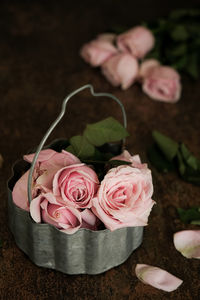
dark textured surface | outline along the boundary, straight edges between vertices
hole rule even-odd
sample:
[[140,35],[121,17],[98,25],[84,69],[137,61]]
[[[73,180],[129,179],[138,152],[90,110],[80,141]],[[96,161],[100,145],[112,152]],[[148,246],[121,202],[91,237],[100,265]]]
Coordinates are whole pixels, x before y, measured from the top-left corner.
[[[144,233],[144,240],[141,246],[124,264],[98,276],[81,275],[68,276],[56,271],[40,268],[34,265],[16,245],[8,227],[6,181],[11,173],[11,165],[28,150],[38,144],[49,125],[59,113],[62,100],[68,93],[86,83],[92,83],[96,91],[110,92],[120,98],[124,104],[128,115],[128,127],[131,137],[127,141],[127,148],[134,153],[140,153],[144,162],[146,158],[145,150],[151,142],[151,130],[156,128],[175,139],[184,141],[195,154],[200,156],[199,122],[200,118],[200,95],[199,82],[193,82],[183,77],[183,93],[180,102],[174,105],[161,103],[151,100],[142,93],[139,85],[135,85],[125,92],[110,86],[97,69],[92,69],[82,61],[78,54],[81,45],[114,24],[121,24],[131,26],[143,20],[166,14],[172,8],[193,6],[197,5],[198,1],[137,1],[115,1],[82,1],[25,1],[0,1],[0,83],[0,151],[4,158],[4,164],[0,172],[0,236],[4,246],[0,250],[0,299],[34,299],[106,299],[167,299],[200,299],[199,261],[186,259],[174,249],[172,238],[174,232],[187,228],[199,228],[194,226],[186,226],[179,221],[176,214],[176,207],[185,207],[191,205],[199,205],[200,188],[184,182],[174,174],[161,175],[153,169],[153,177],[155,190],[154,195],[157,204],[154,208]],[[120,110],[114,102],[102,99],[93,100],[87,91],[70,101],[65,118],[52,135],[51,139],[58,137],[68,137],[81,131],[86,123],[96,121],[112,114],[116,118],[121,119]],[[184,280],[184,282],[179,289],[171,293],[163,292],[141,283],[135,276],[135,267],[137,263],[151,264],[165,269]]]

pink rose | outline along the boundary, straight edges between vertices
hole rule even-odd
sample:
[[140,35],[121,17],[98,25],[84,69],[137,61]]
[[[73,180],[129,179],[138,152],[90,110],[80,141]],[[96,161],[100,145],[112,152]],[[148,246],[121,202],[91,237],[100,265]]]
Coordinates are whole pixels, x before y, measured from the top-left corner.
[[138,74],[138,68],[139,70],[137,59],[135,58],[131,55],[127,53],[118,53],[106,61],[102,66],[102,72],[107,79],[113,86],[117,86],[121,85],[122,89],[126,89],[130,87],[134,82]]
[[154,37],[150,30],[146,28],[141,26],[137,26],[122,34],[118,36],[117,41],[117,45],[120,50],[128,52],[134,56],[138,58],[142,58],[154,47],[154,43],[155,43]]
[[81,48],[80,53],[81,57],[88,63],[95,67],[102,65],[105,61],[113,55],[117,53],[118,51],[115,46],[114,47],[113,41],[115,37],[113,34],[104,34],[99,36],[94,40],[86,44]]
[[79,208],[90,208],[92,205],[92,199],[96,194],[98,187],[99,182],[96,173],[89,167],[84,164],[76,164],[78,165],[73,165],[65,167],[59,170],[55,175],[53,181],[53,192],[55,196],[59,196],[62,198],[62,202],[68,205]]
[[159,60],[158,62],[156,59],[148,59],[144,61],[143,61],[140,67],[139,72],[139,76],[141,79],[148,76],[152,69],[156,67],[160,66]]
[[[144,92],[150,97],[155,100],[166,102],[174,103],[178,101],[180,97],[181,91],[180,75],[172,68],[170,67],[157,65],[157,66],[153,65],[155,66],[150,66],[146,68],[145,67],[145,71],[143,70],[144,75],[142,79],[143,83],[142,87]],[[142,68],[143,67],[143,63],[141,67]]]
[[121,154],[112,158],[111,160],[120,160],[124,161],[131,162],[131,166],[136,168],[143,169],[147,169],[147,164],[142,164],[140,159],[139,155],[137,155],[131,156],[129,152],[126,150],[124,150]]
[[[41,191],[46,192],[52,188],[52,181],[55,174],[58,170],[68,165],[80,163],[80,160],[72,154],[63,150],[61,153],[55,151],[50,149],[40,151],[34,172],[33,176],[32,193],[32,197],[36,197]],[[12,194],[14,203],[21,208],[25,210],[29,210],[29,205],[27,193],[27,186],[29,170],[15,183]],[[27,161],[31,163],[34,157],[34,153],[29,155],[25,155],[24,158]]]
[[114,230],[122,227],[133,226],[142,226],[147,225],[148,217],[155,202],[151,199],[153,192],[153,188],[151,172],[148,168],[138,168],[123,165],[116,168],[111,169],[106,175],[101,183],[100,187],[97,194],[97,197],[93,199],[93,205],[92,210],[105,225],[109,230]]
[[39,223],[42,221],[53,225],[62,231],[69,234],[73,234],[75,232],[80,228],[82,224],[82,220],[80,211],[72,207],[67,207],[60,204],[59,202],[52,193],[45,193],[41,194],[32,200],[30,206],[30,213],[32,217],[35,222]]

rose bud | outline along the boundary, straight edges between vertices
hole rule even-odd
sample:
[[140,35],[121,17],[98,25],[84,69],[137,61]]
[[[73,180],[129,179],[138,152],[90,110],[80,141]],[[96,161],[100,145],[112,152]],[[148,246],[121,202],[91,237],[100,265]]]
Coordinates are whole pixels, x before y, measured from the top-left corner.
[[113,86],[120,86],[124,90],[130,87],[134,82],[137,77],[138,73],[139,66],[138,65],[137,59],[135,58],[131,55],[127,53],[120,53],[113,56],[105,62],[102,66],[102,73]]
[[63,232],[70,234],[74,233],[81,227],[82,223],[81,215],[80,211],[72,207],[67,207],[60,204],[58,199],[51,193],[43,193],[37,197],[32,200],[30,206],[30,213],[34,221],[38,223],[42,221],[49,224],[53,225]]
[[97,176],[95,172],[89,167],[84,164],[77,164],[73,165],[60,169],[55,175],[53,181],[53,192],[55,196],[60,196],[62,199],[62,203],[78,208],[90,208],[92,204],[92,199],[96,194],[98,187],[99,181]]
[[143,71],[139,74],[143,74],[142,81],[143,82],[142,87],[143,91],[151,98],[155,100],[157,100],[165,102],[173,103],[177,102],[180,98],[181,92],[181,88],[180,77],[178,73],[172,68],[171,67],[156,65],[158,66],[146,66],[144,69],[142,63],[141,70],[143,67]]
[[120,34],[117,39],[117,44],[118,48],[122,51],[125,51],[130,53],[134,56],[138,58],[143,58],[154,46],[155,40],[153,35],[151,31],[146,28],[141,26],[137,26],[124,33]]
[[93,40],[90,42],[86,44],[81,48],[80,53],[81,57],[88,63],[94,67],[101,66],[105,61],[118,52],[117,48],[114,46],[113,41],[115,37],[115,35],[111,34],[102,34],[97,37],[97,39]]
[[100,220],[104,223],[106,227],[112,231],[116,229],[124,227],[141,226],[147,225],[149,214],[155,202],[151,199],[153,192],[153,188],[151,172],[148,168],[136,168],[131,166],[123,165],[116,168],[111,168],[102,181],[96,197],[93,200],[92,210]]

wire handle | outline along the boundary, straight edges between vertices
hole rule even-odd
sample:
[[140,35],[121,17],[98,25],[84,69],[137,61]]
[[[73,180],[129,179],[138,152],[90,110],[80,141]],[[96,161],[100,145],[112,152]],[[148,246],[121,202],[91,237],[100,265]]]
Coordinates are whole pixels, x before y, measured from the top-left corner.
[[32,177],[36,162],[40,152],[44,145],[47,139],[53,130],[60,121],[64,115],[66,109],[66,105],[70,99],[72,97],[85,89],[89,88],[91,93],[94,97],[103,97],[103,96],[111,98],[117,102],[120,106],[122,111],[123,117],[123,122],[125,129],[127,126],[127,119],[125,110],[123,105],[119,99],[113,95],[108,93],[95,93],[93,87],[90,83],[79,88],[72,92],[63,100],[61,112],[60,113],[56,119],[49,128],[44,136],[41,141],[35,153],[35,155],[31,164],[31,167],[29,172],[27,189],[28,187],[28,200],[30,204],[32,200],[32,193],[31,189],[32,181]]

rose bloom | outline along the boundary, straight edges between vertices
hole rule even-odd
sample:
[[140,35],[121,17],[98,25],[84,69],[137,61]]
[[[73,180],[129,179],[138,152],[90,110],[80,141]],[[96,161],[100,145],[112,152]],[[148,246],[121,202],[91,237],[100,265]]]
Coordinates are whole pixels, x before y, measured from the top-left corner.
[[163,66],[160,65],[155,63],[149,63],[149,61],[145,61],[141,66],[141,70],[143,71],[140,72],[142,79],[143,82],[142,87],[143,91],[150,97],[155,100],[157,100],[165,102],[173,103],[177,102],[180,98],[181,92],[181,88],[180,77],[178,73],[172,68],[171,67]]
[[151,199],[153,192],[153,188],[151,172],[148,168],[141,164],[141,168],[124,165],[110,169],[102,181],[96,197],[93,200],[93,205],[92,210],[96,215],[105,225],[108,229],[113,230],[123,227],[138,226],[143,226],[147,225],[148,217],[155,202]]
[[[52,188],[52,184],[53,178],[56,172],[60,169],[66,166],[73,164],[80,164],[80,160],[72,154],[64,150],[60,153],[50,149],[46,149],[41,151],[38,157],[33,175],[32,188],[32,196],[33,198],[42,192],[46,192]],[[15,183],[12,194],[14,203],[21,208],[25,210],[29,210],[29,205],[27,193],[27,186],[29,170]],[[24,159],[30,163],[31,163],[33,159],[35,154],[31,154],[26,156],[25,154]]]
[[51,192],[43,193],[38,196],[31,201],[30,208],[30,213],[33,219],[37,223],[44,222],[52,225],[56,227],[60,230],[68,234],[72,234],[76,232],[79,228],[96,229],[97,218],[89,209],[85,209],[82,213],[81,211],[75,208],[69,206],[69,207],[61,205],[59,199],[54,196]]
[[78,164],[74,165],[68,166],[59,170],[55,175],[53,181],[53,192],[55,196],[60,196],[63,201],[61,202],[74,207],[83,208],[90,208],[92,205],[92,199],[96,194],[98,187],[99,181],[97,176],[95,172],[89,167],[84,164]]
[[143,58],[154,46],[155,40],[153,35],[150,30],[146,28],[141,26],[137,26],[124,33],[120,34],[117,39],[117,45],[120,50],[128,52],[134,56],[138,58]]
[[90,42],[86,44],[81,48],[80,53],[81,56],[86,62],[95,67],[100,66],[110,57],[118,52],[117,48],[114,46],[113,42],[115,38],[115,35],[111,34],[102,34],[97,37],[97,39],[93,40]]
[[102,73],[113,86],[120,86],[124,90],[128,88],[133,84],[137,77],[139,68],[138,63],[136,58],[135,58],[131,55],[127,53],[118,53],[107,60],[102,66]]

